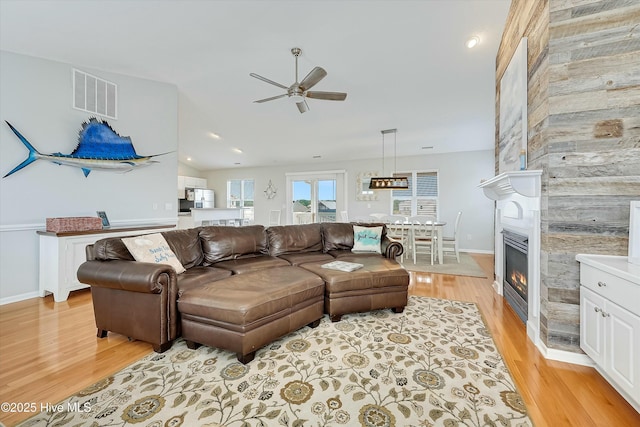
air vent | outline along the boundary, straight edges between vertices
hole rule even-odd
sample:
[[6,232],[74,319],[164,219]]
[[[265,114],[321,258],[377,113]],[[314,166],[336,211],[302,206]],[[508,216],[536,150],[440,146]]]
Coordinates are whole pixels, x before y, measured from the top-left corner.
[[73,108],[113,119],[117,119],[117,85],[113,83],[76,69],[73,69]]

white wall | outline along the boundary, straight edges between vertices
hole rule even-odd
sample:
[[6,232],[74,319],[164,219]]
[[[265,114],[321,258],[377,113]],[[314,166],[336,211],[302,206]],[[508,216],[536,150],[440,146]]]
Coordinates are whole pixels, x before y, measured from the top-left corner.
[[178,175],[183,176],[195,177],[200,178],[206,178],[205,174],[200,170],[193,167],[187,164],[182,162],[178,162]]
[[[112,224],[175,223],[177,214],[176,193],[178,130],[177,117],[178,95],[176,86],[81,67],[77,68],[118,84],[118,119],[106,120],[121,136],[130,136],[138,155],[169,153],[155,159],[159,163],[123,174],[93,170],[86,179],[79,168],[56,165],[41,159],[10,176],[0,180],[0,304],[36,295],[38,288],[38,243],[36,230],[43,229],[47,217],[94,216],[97,209],[106,211]],[[25,136],[37,150],[44,154],[73,152],[81,126],[91,115],[72,108],[72,65],[0,51],[0,172],[2,176],[26,159],[28,152],[4,122],[8,121]]]
[[[439,182],[440,219],[449,222],[445,229],[445,234],[453,235],[453,224],[458,210],[463,212],[460,228],[461,241],[460,246],[463,250],[482,252],[493,252],[494,246],[493,228],[494,217],[493,202],[486,198],[478,187],[480,180],[494,177],[494,150],[485,150],[481,151],[438,154],[401,158],[397,159],[397,172],[438,170]],[[348,184],[347,210],[350,218],[365,217],[371,213],[391,211],[390,193],[386,191],[378,191],[378,201],[359,201],[355,200],[357,173],[380,169],[378,164],[373,165],[371,160],[356,161],[257,168],[246,168],[228,169],[206,172],[205,176],[208,180],[208,186],[216,191],[216,206],[223,207],[226,203],[226,182],[230,179],[254,179],[256,191],[255,200],[255,223],[268,224],[268,212],[273,209],[282,209],[282,218],[286,218],[286,173],[333,170],[347,170]],[[267,186],[270,179],[278,191],[276,197],[270,200],[266,199],[263,192]]]

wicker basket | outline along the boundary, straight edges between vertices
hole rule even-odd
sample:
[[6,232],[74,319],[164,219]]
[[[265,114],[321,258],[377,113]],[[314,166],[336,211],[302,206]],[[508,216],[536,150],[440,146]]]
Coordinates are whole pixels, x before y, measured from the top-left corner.
[[102,229],[102,220],[98,217],[62,217],[58,218],[46,218],[46,232],[68,232],[79,231],[98,230]]

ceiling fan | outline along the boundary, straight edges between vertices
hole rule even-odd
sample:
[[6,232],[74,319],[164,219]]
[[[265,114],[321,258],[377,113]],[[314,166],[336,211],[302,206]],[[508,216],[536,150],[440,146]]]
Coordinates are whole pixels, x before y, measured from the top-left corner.
[[310,71],[302,81],[298,83],[298,58],[302,51],[300,48],[292,48],[291,52],[295,58],[295,81],[292,85],[288,87],[259,75],[251,72],[250,76],[258,79],[288,91],[284,94],[254,101],[256,103],[261,103],[285,97],[289,97],[296,104],[301,114],[306,112],[309,108],[305,98],[309,98],[325,100],[342,101],[346,99],[347,93],[337,92],[311,91],[309,90],[328,74],[322,67],[316,67]]

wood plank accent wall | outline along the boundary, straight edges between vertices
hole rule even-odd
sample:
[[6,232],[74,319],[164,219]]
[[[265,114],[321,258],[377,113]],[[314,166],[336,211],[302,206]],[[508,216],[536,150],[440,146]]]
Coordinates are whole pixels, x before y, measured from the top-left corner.
[[542,169],[541,244],[541,337],[547,348],[579,352],[579,264],[574,260],[577,253],[627,255],[629,228],[629,201],[640,200],[640,3],[636,0],[513,0],[496,60],[496,173],[498,155],[499,85],[501,77],[521,37],[528,37],[528,169]]

